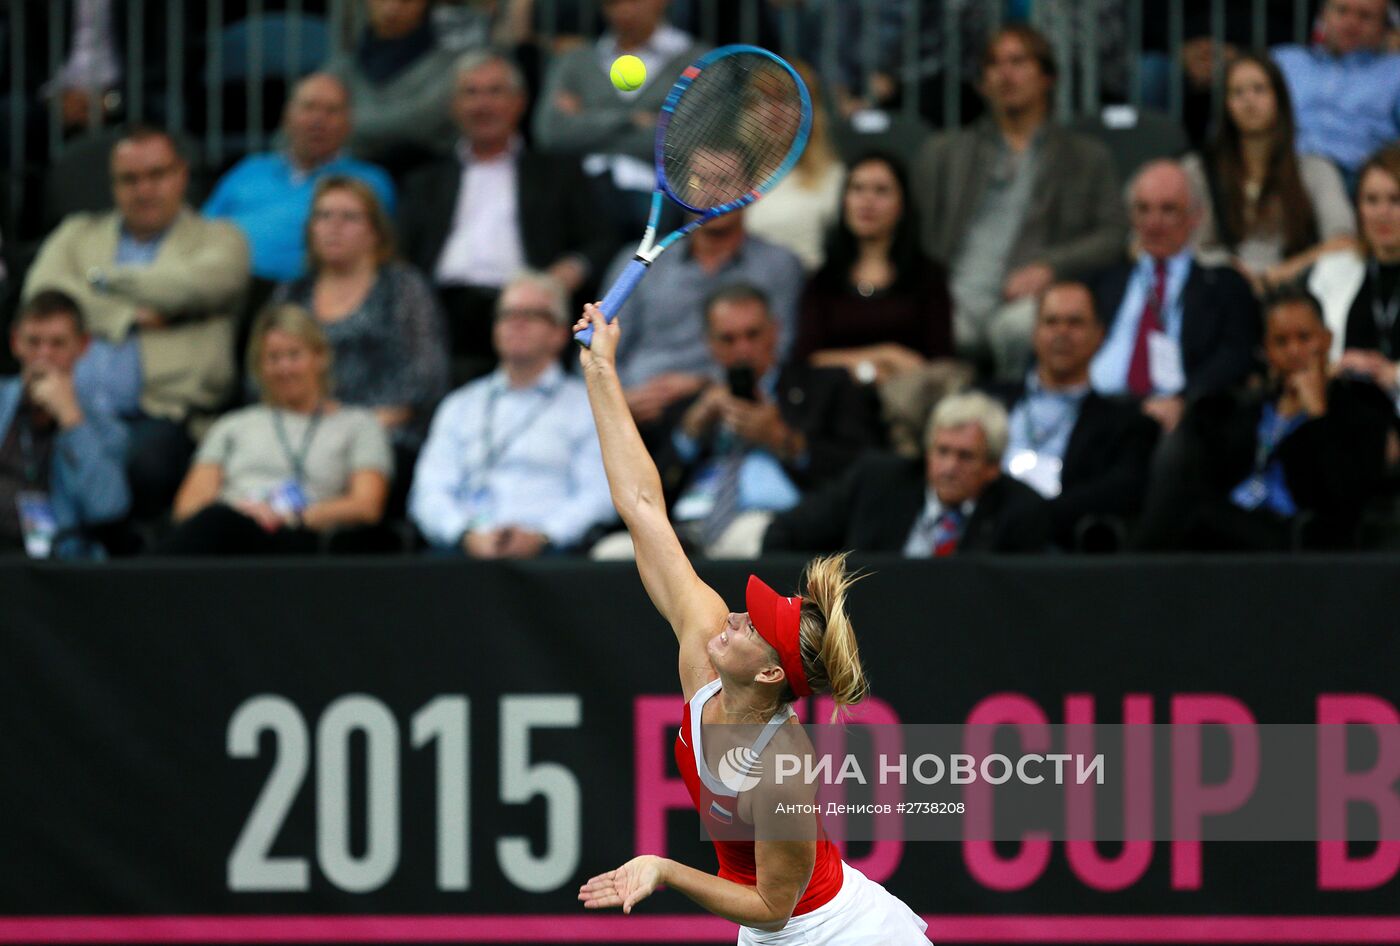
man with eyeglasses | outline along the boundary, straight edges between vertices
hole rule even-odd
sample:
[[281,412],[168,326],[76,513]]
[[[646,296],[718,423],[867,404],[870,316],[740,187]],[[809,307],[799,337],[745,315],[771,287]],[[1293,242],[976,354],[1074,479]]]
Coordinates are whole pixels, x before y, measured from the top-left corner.
[[494,316],[493,339],[500,367],[450,394],[439,406],[416,466],[408,504],[409,516],[432,547],[443,553],[463,553],[472,558],[527,558],[571,550],[615,518],[594,423],[582,381],[563,372],[559,357],[571,340],[566,296],[557,279],[537,271],[524,271],[504,286]]
[[1089,367],[1093,390],[1104,395],[1128,395],[1140,400],[1143,412],[1157,421],[1166,434],[1174,431],[1188,401],[1208,393],[1224,390],[1243,380],[1252,367],[1261,329],[1258,305],[1249,283],[1234,268],[1202,266],[1190,244],[1203,209],[1181,166],[1167,159],[1149,163],[1138,172],[1131,185],[1129,203],[1137,259],[1103,272],[1096,287],[1098,309],[1108,320],[1107,335]]
[[164,512],[178,487],[193,448],[192,430],[223,406],[234,384],[234,323],[249,280],[249,252],[242,234],[230,224],[202,219],[184,203],[189,171],[171,136],[156,128],[134,127],[115,143],[110,161],[115,211],[71,214],[44,243],[25,280],[24,299],[53,288],[72,296],[85,314],[93,340],[77,369],[77,380],[126,423],[129,435],[127,466],[136,517],[147,518]]

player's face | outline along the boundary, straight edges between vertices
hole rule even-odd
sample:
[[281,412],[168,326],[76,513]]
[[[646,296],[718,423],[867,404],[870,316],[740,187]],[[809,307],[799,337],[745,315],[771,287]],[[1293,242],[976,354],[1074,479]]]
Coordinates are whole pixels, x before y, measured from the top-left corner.
[[1272,372],[1277,376],[1287,376],[1320,364],[1324,366],[1331,343],[1331,334],[1308,304],[1300,302],[1288,302],[1273,307],[1267,316],[1264,344],[1266,359]]
[[926,474],[942,505],[946,507],[957,506],[969,500],[975,500],[999,474],[999,466],[988,457],[986,439],[980,425],[970,423],[959,426],[940,429],[934,435],[926,460]]
[[1393,258],[1400,249],[1400,181],[1381,168],[1372,168],[1364,174],[1359,184],[1358,197],[1358,207],[1362,234],[1369,245],[1384,252],[1388,261]]
[[709,640],[707,648],[712,663],[717,670],[737,678],[748,680],[767,667],[774,666],[774,654],[771,647],[756,630],[746,613],[729,613],[721,631]]
[[373,259],[378,246],[378,239],[367,209],[355,193],[347,189],[332,189],[321,195],[313,208],[311,222],[311,237],[313,254],[321,266],[347,266]]
[[317,352],[306,342],[297,336],[279,329],[271,329],[263,340],[260,364],[260,381],[273,403],[282,405],[302,403],[320,393],[321,381],[325,367],[325,355]]
[[1086,370],[1103,337],[1103,331],[1094,315],[1093,302],[1086,287],[1077,284],[1054,287],[1045,295],[1037,315],[1033,338],[1033,346],[1038,363],[1048,369],[1053,376],[1065,376]]
[[511,74],[506,64],[493,60],[457,77],[453,102],[453,114],[456,123],[469,142],[497,145],[506,141],[516,132],[524,112],[526,102],[523,92],[513,85]]
[[111,166],[114,200],[122,220],[133,234],[144,238],[160,233],[173,223],[183,204],[188,177],[186,166],[176,153],[168,140],[158,135],[146,138],[121,142],[113,151]]
[[756,300],[721,302],[713,306],[709,318],[709,340],[712,357],[724,369],[746,364],[754,370],[755,376],[760,377],[769,370],[775,361],[777,337],[776,327],[764,306]]
[[1240,63],[1231,70],[1227,88],[1227,105],[1231,118],[1241,133],[1246,135],[1266,132],[1274,126],[1277,116],[1277,102],[1267,74],[1257,63],[1245,61]]
[[350,107],[346,91],[340,83],[327,75],[309,77],[298,86],[294,96],[288,103],[284,124],[291,152],[297,160],[306,165],[316,165],[329,160],[342,148],[350,132]]
[[851,171],[844,197],[844,209],[848,227],[857,239],[865,240],[889,238],[894,232],[903,213],[903,198],[898,180],[889,165],[880,160],[871,160],[858,165]]

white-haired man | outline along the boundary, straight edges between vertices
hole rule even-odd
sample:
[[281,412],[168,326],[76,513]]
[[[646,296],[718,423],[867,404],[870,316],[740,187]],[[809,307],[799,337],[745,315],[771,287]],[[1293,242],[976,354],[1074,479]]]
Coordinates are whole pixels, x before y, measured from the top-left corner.
[[525,272],[512,279],[501,292],[492,328],[499,369],[449,395],[438,408],[417,464],[408,504],[410,516],[432,547],[462,551],[475,558],[526,558],[576,547],[594,527],[611,522],[614,516],[596,432],[582,381],[562,373],[559,355],[570,341],[568,308],[561,285],[545,273]]
[[934,411],[928,425],[925,456],[915,460],[873,454],[855,464],[846,475],[774,519],[764,539],[764,550],[817,552],[842,550],[899,552],[908,557],[938,557],[976,552],[1010,553],[1043,551],[1048,541],[1049,521],[1046,503],[1033,489],[1001,472],[1001,462],[1009,436],[1006,410],[989,395],[973,392],[946,397]]
[[1102,395],[1128,395],[1141,400],[1143,412],[1157,421],[1166,433],[1174,430],[1189,399],[1228,388],[1243,380],[1251,369],[1261,332],[1258,305],[1249,283],[1234,268],[1202,266],[1190,244],[1203,210],[1182,167],[1172,160],[1151,161],[1136,174],[1130,189],[1130,215],[1138,258],[1101,274],[1096,286],[1097,309],[1107,323],[1107,334],[1090,366],[1092,388]]

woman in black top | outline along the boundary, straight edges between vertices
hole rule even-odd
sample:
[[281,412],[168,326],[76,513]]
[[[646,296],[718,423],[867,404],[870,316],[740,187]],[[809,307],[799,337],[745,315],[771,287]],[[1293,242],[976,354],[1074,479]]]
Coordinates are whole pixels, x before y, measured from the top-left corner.
[[1400,356],[1400,146],[1389,146],[1371,157],[1363,167],[1358,178],[1357,213],[1362,244],[1360,252],[1345,251],[1320,258],[1309,277],[1308,287],[1322,302],[1328,326],[1333,334],[1332,359],[1342,371],[1369,377],[1391,396],[1397,394],[1397,366]]
[[817,365],[843,367],[862,383],[882,381],[926,365],[930,360],[952,355],[952,306],[943,270],[920,251],[916,216],[902,165],[890,155],[870,154],[852,164],[844,187],[840,218],[829,237],[825,264],[810,278],[802,297],[794,356]]

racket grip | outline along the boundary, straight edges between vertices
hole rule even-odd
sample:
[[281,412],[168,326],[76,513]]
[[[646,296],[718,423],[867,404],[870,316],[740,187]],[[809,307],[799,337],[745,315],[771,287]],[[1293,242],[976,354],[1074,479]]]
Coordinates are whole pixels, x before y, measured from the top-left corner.
[[[648,269],[649,263],[640,259],[633,259],[616,279],[599,306],[606,320],[610,323],[635,289]],[[594,330],[592,325],[588,325],[575,334],[576,341],[585,347],[590,345]]]

